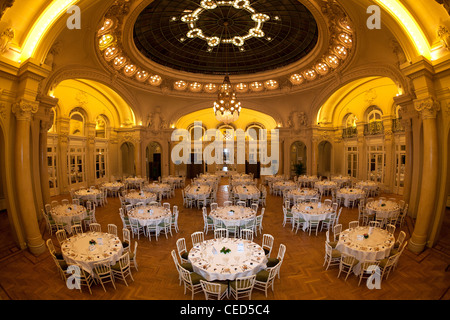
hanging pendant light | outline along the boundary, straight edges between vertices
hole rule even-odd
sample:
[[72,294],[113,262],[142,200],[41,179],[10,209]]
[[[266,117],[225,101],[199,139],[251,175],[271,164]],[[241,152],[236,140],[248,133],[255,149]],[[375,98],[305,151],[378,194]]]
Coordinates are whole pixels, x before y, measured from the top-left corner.
[[235,92],[231,83],[228,75],[226,75],[222,84],[219,89],[218,97],[214,104],[214,112],[217,120],[226,124],[236,121],[239,117],[241,109],[241,103],[237,100]]

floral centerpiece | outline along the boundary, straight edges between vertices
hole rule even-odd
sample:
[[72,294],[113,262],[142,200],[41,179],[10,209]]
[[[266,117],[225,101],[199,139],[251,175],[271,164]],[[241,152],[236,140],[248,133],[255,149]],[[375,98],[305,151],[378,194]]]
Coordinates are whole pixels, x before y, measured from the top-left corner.
[[386,204],[384,203],[382,203],[381,206],[382,207],[386,206]]
[[226,254],[231,252],[232,251],[228,248],[224,247],[220,250],[221,253]]
[[364,237],[366,240],[369,236],[369,234],[367,233],[366,234],[365,232]]
[[89,246],[90,244],[92,246],[97,244],[98,243],[94,240],[92,238],[89,242]]

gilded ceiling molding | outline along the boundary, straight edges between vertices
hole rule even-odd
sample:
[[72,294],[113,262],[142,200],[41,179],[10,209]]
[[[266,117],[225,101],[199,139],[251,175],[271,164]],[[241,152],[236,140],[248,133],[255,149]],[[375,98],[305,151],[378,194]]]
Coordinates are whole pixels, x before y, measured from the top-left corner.
[[[300,64],[303,59],[299,60],[298,69],[294,71],[292,65],[284,70],[282,68],[276,79],[272,78],[255,78],[255,81],[235,82],[236,89],[239,94],[281,94],[313,84],[330,77],[343,68],[353,55],[355,43],[355,32],[349,17],[336,0],[323,1],[319,0],[311,0],[309,8],[318,8],[326,25],[322,27],[327,30],[329,38],[323,40],[328,43],[328,49],[317,56],[305,65]],[[124,37],[122,28],[130,11],[132,1],[118,0],[106,12],[96,35],[96,49],[99,59],[112,74],[128,82],[153,91],[157,88],[162,92],[178,93],[183,95],[208,94],[216,92],[221,83],[221,79],[217,79],[217,83],[211,82],[194,81],[187,75],[185,79],[174,79],[170,72],[164,73],[168,69],[153,70],[147,66],[140,65],[137,58],[132,57],[125,49],[122,42]]]

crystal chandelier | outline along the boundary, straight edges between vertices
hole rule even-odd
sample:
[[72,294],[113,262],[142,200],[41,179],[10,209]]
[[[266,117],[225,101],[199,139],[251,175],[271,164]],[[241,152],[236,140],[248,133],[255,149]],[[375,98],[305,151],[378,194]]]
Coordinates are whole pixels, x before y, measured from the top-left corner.
[[217,100],[214,103],[214,112],[217,120],[226,124],[232,123],[238,119],[241,109],[241,103],[237,100],[235,91],[234,91],[232,86],[228,75],[226,75],[222,84],[220,87]]

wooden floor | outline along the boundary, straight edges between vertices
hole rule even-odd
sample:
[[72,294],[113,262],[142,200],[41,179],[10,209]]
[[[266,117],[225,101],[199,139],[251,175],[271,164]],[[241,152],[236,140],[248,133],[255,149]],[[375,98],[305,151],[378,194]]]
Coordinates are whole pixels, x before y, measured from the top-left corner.
[[[337,267],[331,267],[326,271],[323,266],[325,232],[310,236],[300,230],[297,235],[288,227],[282,227],[282,197],[268,195],[266,209],[263,223],[264,233],[272,234],[276,238],[272,256],[276,256],[280,243],[286,244],[287,249],[284,262],[281,268],[281,279],[276,279],[274,292],[269,291],[267,299],[261,291],[253,291],[252,300],[446,300],[450,299],[449,253],[446,247],[428,249],[418,256],[406,250],[400,259],[398,267],[389,277],[381,283],[381,289],[368,289],[363,283],[359,286],[357,276],[350,276],[346,282],[343,277],[337,278]],[[157,241],[144,238],[139,239],[137,259],[140,271],[133,271],[134,282],[127,287],[122,282],[118,282],[116,291],[111,285],[106,285],[107,290],[106,294],[100,285],[94,286],[92,296],[86,289],[82,292],[68,289],[60,277],[48,252],[36,258],[26,250],[15,250],[6,256],[0,256],[0,298],[4,300],[122,300],[190,300],[190,294],[184,294],[170,253],[171,249],[176,249],[176,240],[181,237],[185,237],[189,248],[191,245],[190,234],[203,228],[202,210],[182,208],[181,190],[177,188],[176,197],[168,200],[173,205],[177,205],[181,209],[179,220],[180,232],[166,240],[164,236]],[[107,206],[98,208],[96,216],[105,231],[108,223],[114,223],[121,228],[122,224],[118,213],[119,203],[118,198],[108,198]],[[357,219],[357,209],[344,208],[340,221],[346,227],[350,221]],[[218,192],[219,205],[226,199],[228,191],[227,179],[223,179]],[[402,228],[407,234],[408,241],[413,228],[410,220]],[[49,239],[49,233],[44,231],[44,222],[41,226],[44,239]],[[194,300],[204,300],[203,294],[197,294]],[[260,243],[263,237],[259,234],[255,241]],[[212,232],[208,232],[206,238],[212,238]],[[62,196],[54,199],[59,200],[66,197]],[[53,235],[54,244],[58,243]],[[399,231],[397,227],[396,237]]]

